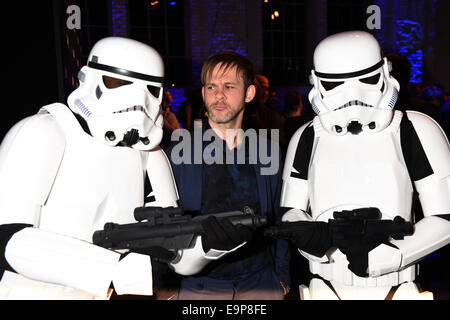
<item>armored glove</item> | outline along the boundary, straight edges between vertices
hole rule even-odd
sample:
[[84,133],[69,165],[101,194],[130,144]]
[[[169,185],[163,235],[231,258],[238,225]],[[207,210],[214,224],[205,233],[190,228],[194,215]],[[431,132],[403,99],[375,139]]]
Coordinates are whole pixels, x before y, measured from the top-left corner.
[[315,221],[312,222],[308,221],[298,221],[296,222],[282,222],[277,226],[266,229],[265,234],[278,239],[285,239],[290,241],[298,248],[308,253],[321,258],[331,246],[331,236],[328,223]]
[[202,227],[205,231],[202,235],[202,243],[203,249],[206,253],[211,249],[229,251],[248,241],[252,238],[253,231],[249,228],[239,224],[235,226],[226,218],[218,218],[211,216],[201,222]]

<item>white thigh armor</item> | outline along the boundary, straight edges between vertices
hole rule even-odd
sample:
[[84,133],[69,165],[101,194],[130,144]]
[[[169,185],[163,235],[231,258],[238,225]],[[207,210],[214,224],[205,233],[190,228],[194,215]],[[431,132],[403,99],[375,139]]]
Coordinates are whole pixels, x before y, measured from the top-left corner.
[[[294,165],[299,154],[297,146],[308,125],[299,129],[292,139],[289,147],[284,170],[281,207],[292,208],[283,217],[284,221],[327,221],[334,218],[332,212],[367,207],[376,207],[382,212],[382,219],[392,219],[399,215],[407,221],[415,222],[411,210],[413,198],[413,187],[403,155],[400,138],[400,124],[403,114],[396,110],[393,119],[387,128],[376,133],[362,132],[358,135],[348,134],[341,136],[333,134],[324,129],[318,116],[312,122],[314,137],[306,178]],[[424,218],[415,224],[415,233],[411,236],[407,236],[402,240],[390,240],[397,248],[390,247],[383,244],[369,252],[369,261],[368,277],[358,277],[347,268],[348,262],[345,255],[336,248],[332,248],[322,257],[316,257],[305,252],[301,252],[310,262],[310,271],[331,283],[338,293],[341,288],[387,288],[383,292],[403,283],[413,281],[416,274],[414,263],[428,254],[450,242],[450,222],[438,216],[448,214],[450,210],[450,156],[448,143],[439,127],[428,117],[419,113],[408,112],[408,116],[416,131],[433,172],[414,183],[423,207]]]
[[33,226],[21,230],[12,236],[5,249],[5,259],[18,274],[5,272],[0,285],[0,293],[5,298],[100,298],[105,298],[112,280],[117,293],[152,294],[151,262],[148,256],[131,254],[119,262],[120,254],[91,244],[93,231],[103,228],[105,222],[124,223],[134,223],[133,209],[144,205],[144,181],[147,171],[153,190],[153,202],[149,205],[168,206],[177,206],[177,194],[168,162],[162,150],[145,152],[125,147],[112,147],[97,141],[84,132],[69,108],[58,103],[45,107],[36,115],[24,120],[13,128],[3,142],[0,155],[0,225],[23,223]]

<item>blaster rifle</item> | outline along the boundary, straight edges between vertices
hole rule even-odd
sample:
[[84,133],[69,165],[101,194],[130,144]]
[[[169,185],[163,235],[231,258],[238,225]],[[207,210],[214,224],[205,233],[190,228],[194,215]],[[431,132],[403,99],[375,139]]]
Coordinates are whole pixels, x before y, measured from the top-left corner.
[[390,238],[401,240],[408,235],[412,235],[414,231],[414,227],[411,222],[407,222],[399,216],[395,217],[393,220],[385,219],[381,219],[381,213],[378,208],[371,207],[351,210],[337,211],[333,213],[333,219],[329,219],[327,225],[323,222],[300,221],[294,222],[282,222],[280,225],[267,228],[263,234],[279,239],[284,239],[291,240],[300,249],[317,256],[321,257],[331,247],[339,248],[341,252],[345,254],[349,262],[349,269],[359,276],[366,276],[366,272],[368,263],[368,253],[380,244],[388,242]]
[[143,207],[134,209],[134,216],[138,223],[124,224],[106,223],[103,230],[98,230],[93,233],[93,243],[104,248],[115,249],[143,249],[151,247],[162,247],[166,249],[184,249],[193,247],[195,237],[204,233],[201,221],[212,215],[218,218],[226,218],[234,225],[241,225],[255,229],[267,224],[267,218],[255,214],[253,210],[248,207],[244,207],[242,211],[235,211],[219,213],[208,215],[193,216],[185,213],[182,207]]
[[390,237],[396,240],[402,240],[407,235],[412,235],[414,231],[414,225],[410,222],[406,222],[401,216],[396,216],[393,220],[381,219],[381,214],[378,208],[363,208],[348,211],[334,212],[333,217],[335,218],[329,220],[330,228],[332,231],[332,238],[333,246],[339,248],[340,251],[345,254],[349,263],[348,268],[357,275],[363,277],[368,276],[368,260],[369,252],[378,246],[389,241]]
[[390,237],[396,240],[402,240],[407,235],[412,235],[414,231],[414,227],[411,222],[407,222],[399,216],[396,216],[393,220],[387,219],[381,219],[381,213],[379,209],[375,207],[369,207],[350,210],[346,210],[333,213],[333,219],[329,219],[330,228],[334,234],[333,242],[339,242],[340,237],[351,236],[362,236],[368,239],[378,240],[381,242],[388,241]]
[[[380,212],[378,208],[370,207],[372,208],[363,208],[351,210],[337,211],[333,213],[333,219],[328,220],[330,233],[336,237],[336,229],[347,229],[348,233],[356,235],[370,235],[379,236],[387,239],[390,237],[397,240],[401,240],[406,235],[411,235],[414,230],[412,222],[406,222],[401,218],[397,216],[394,220],[384,219],[380,219]],[[297,233],[304,232],[309,229],[314,221],[298,221],[296,222],[283,222],[279,225],[265,228],[264,235],[279,238]]]

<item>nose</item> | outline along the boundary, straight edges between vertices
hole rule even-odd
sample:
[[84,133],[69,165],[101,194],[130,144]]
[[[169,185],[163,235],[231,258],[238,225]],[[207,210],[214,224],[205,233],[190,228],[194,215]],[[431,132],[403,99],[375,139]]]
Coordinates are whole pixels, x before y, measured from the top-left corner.
[[222,87],[218,86],[215,91],[215,96],[216,100],[220,100],[218,101],[225,99],[225,96],[224,91]]

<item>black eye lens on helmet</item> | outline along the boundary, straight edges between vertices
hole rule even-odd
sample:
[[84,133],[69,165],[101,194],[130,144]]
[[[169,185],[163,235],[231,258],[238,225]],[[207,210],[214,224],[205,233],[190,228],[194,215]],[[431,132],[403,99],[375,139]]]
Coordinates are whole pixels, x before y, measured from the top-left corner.
[[147,84],[147,88],[150,93],[156,98],[158,98],[160,94],[161,90],[161,88],[159,87],[148,85]]
[[327,91],[331,90],[335,88],[344,83],[343,81],[325,81],[321,80],[321,83],[324,89]]
[[371,84],[373,85],[377,84],[380,77],[380,73],[377,74],[369,77],[359,79],[359,81],[367,84]]
[[132,82],[123,79],[106,76],[104,76],[102,77],[104,85],[109,89],[113,89],[117,88],[121,86],[132,84]]

